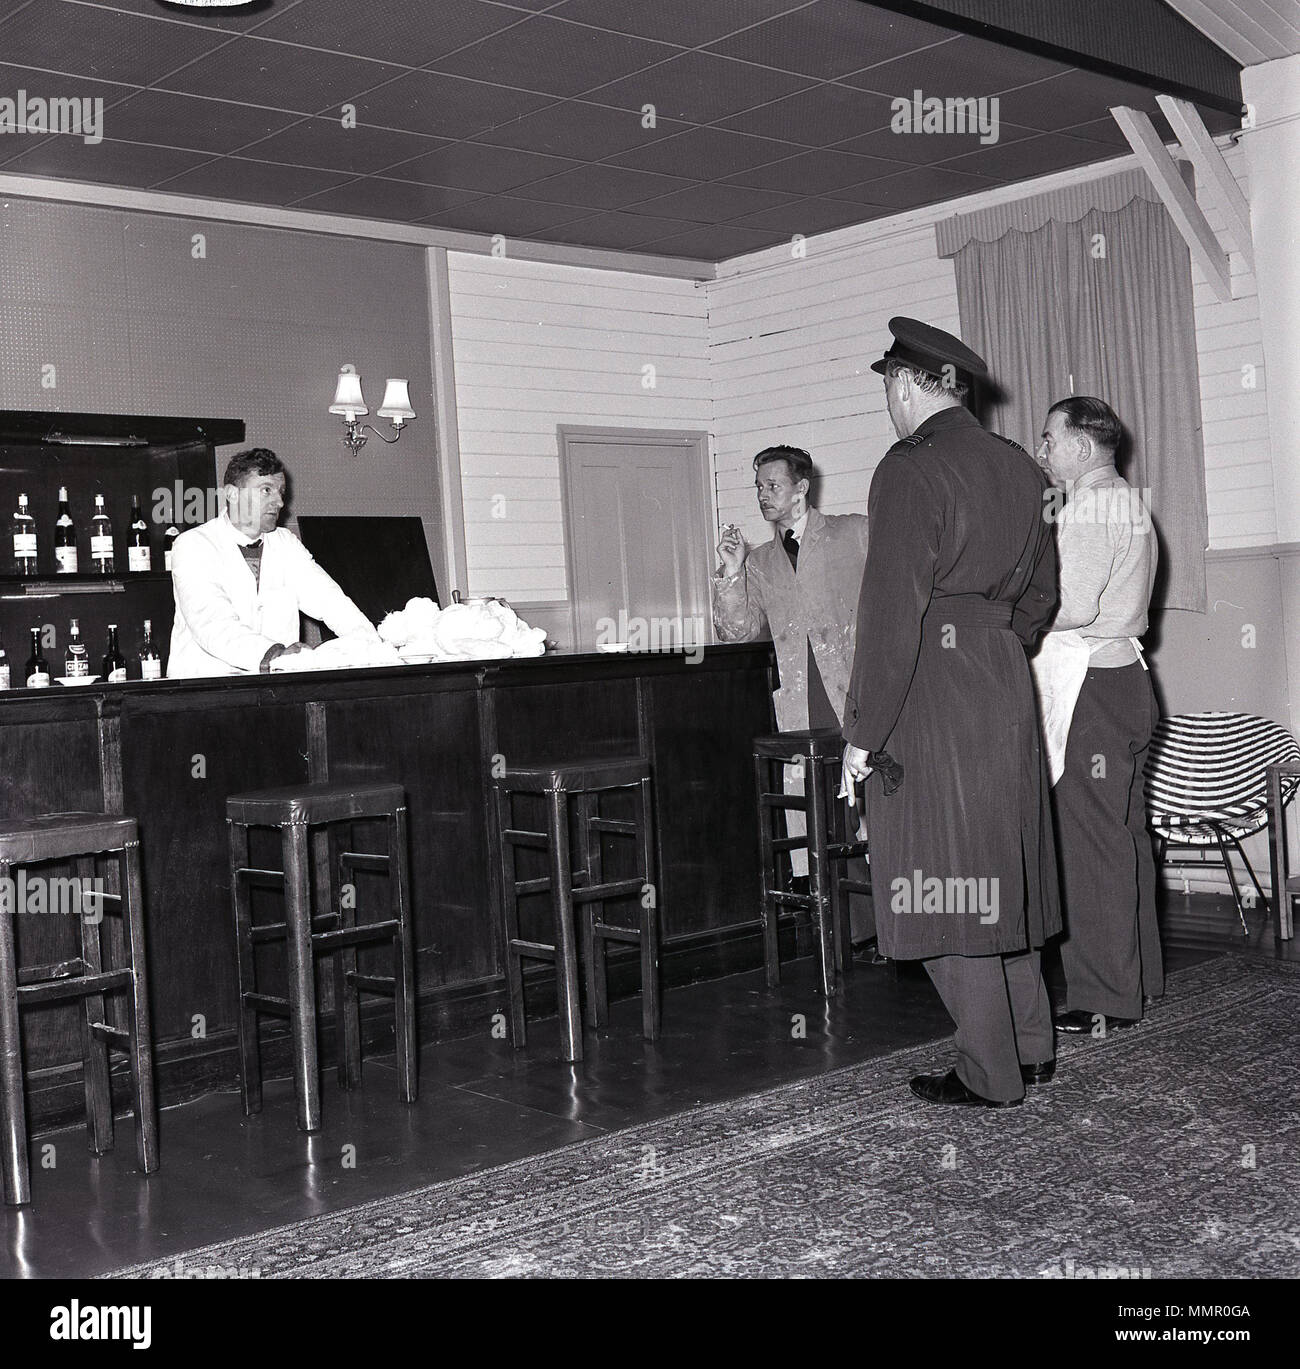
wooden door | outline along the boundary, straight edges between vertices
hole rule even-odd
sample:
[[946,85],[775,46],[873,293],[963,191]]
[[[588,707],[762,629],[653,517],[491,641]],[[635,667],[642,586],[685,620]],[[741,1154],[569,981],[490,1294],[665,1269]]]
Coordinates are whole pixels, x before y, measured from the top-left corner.
[[697,646],[711,641],[707,578],[712,551],[709,538],[707,438],[701,433],[562,427],[559,435],[565,507],[567,564],[575,646],[582,651],[617,640],[641,651]]

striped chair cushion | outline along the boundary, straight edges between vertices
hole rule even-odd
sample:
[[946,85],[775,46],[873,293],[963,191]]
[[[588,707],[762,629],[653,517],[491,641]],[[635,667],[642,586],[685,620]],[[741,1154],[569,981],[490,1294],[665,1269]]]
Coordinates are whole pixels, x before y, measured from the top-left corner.
[[[1210,820],[1235,837],[1244,837],[1267,825],[1266,766],[1300,762],[1300,746],[1285,728],[1270,720],[1243,714],[1210,712],[1162,718],[1155,730],[1145,768],[1149,822],[1157,834],[1177,844],[1213,844],[1216,838]],[[1288,782],[1283,793],[1292,793],[1298,781]]]

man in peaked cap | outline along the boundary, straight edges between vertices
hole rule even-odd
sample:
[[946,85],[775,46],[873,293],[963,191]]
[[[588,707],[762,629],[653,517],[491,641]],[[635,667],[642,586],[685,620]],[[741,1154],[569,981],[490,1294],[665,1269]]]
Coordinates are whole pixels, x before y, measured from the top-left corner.
[[1023,448],[982,428],[963,402],[986,363],[955,336],[921,322],[901,317],[889,321],[894,343],[873,369],[884,376],[888,411],[899,438],[875,470],[870,492],[868,550],[858,610],[857,647],[845,706],[845,783],[862,783],[880,951],[892,959],[921,959],[956,1024],[957,1066],[945,1074],[917,1076],[911,1089],[928,1102],[995,1107],[1022,1102],[1026,1084],[1046,1083],[1054,1071],[1052,1020],[1038,950],[1061,926],[1046,770],[1026,649],[1045,630],[1055,610],[1057,562],[1051,524],[1043,517],[1046,478]]

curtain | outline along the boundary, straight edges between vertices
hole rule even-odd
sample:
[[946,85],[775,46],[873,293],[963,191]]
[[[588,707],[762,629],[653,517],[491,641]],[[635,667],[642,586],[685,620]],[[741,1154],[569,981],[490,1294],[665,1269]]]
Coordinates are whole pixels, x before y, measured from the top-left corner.
[[[963,338],[986,359],[998,389],[986,402],[982,416],[989,426],[1035,451],[1048,407],[1071,393],[1097,396],[1110,404],[1125,425],[1127,441],[1118,458],[1122,475],[1145,493],[1160,537],[1161,572],[1156,591],[1161,607],[1206,611],[1204,554],[1208,539],[1200,397],[1189,254],[1163,206],[1144,195],[1134,172],[1099,183],[1089,206],[1080,196],[1094,186],[1071,187],[1066,209],[1048,197],[940,224],[939,253],[954,257]],[[1026,230],[1013,222],[1013,216],[1036,225]],[[1127,185],[1135,193],[1120,205]]]

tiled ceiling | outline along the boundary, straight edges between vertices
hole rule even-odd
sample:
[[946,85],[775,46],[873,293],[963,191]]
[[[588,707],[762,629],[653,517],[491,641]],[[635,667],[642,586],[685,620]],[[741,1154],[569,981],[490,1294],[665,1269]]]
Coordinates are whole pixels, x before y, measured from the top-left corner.
[[[710,261],[1128,152],[1107,108],[1123,102],[1157,115],[1153,91],[853,0],[262,0],[239,10],[184,9],[163,0],[0,0],[0,96],[104,98],[104,141],[37,132],[0,136],[0,173],[77,180],[582,246]],[[927,97],[998,97],[999,137],[985,144],[976,133],[893,133],[891,101],[919,90]],[[1233,116],[1202,109],[1213,132],[1234,126]]]

